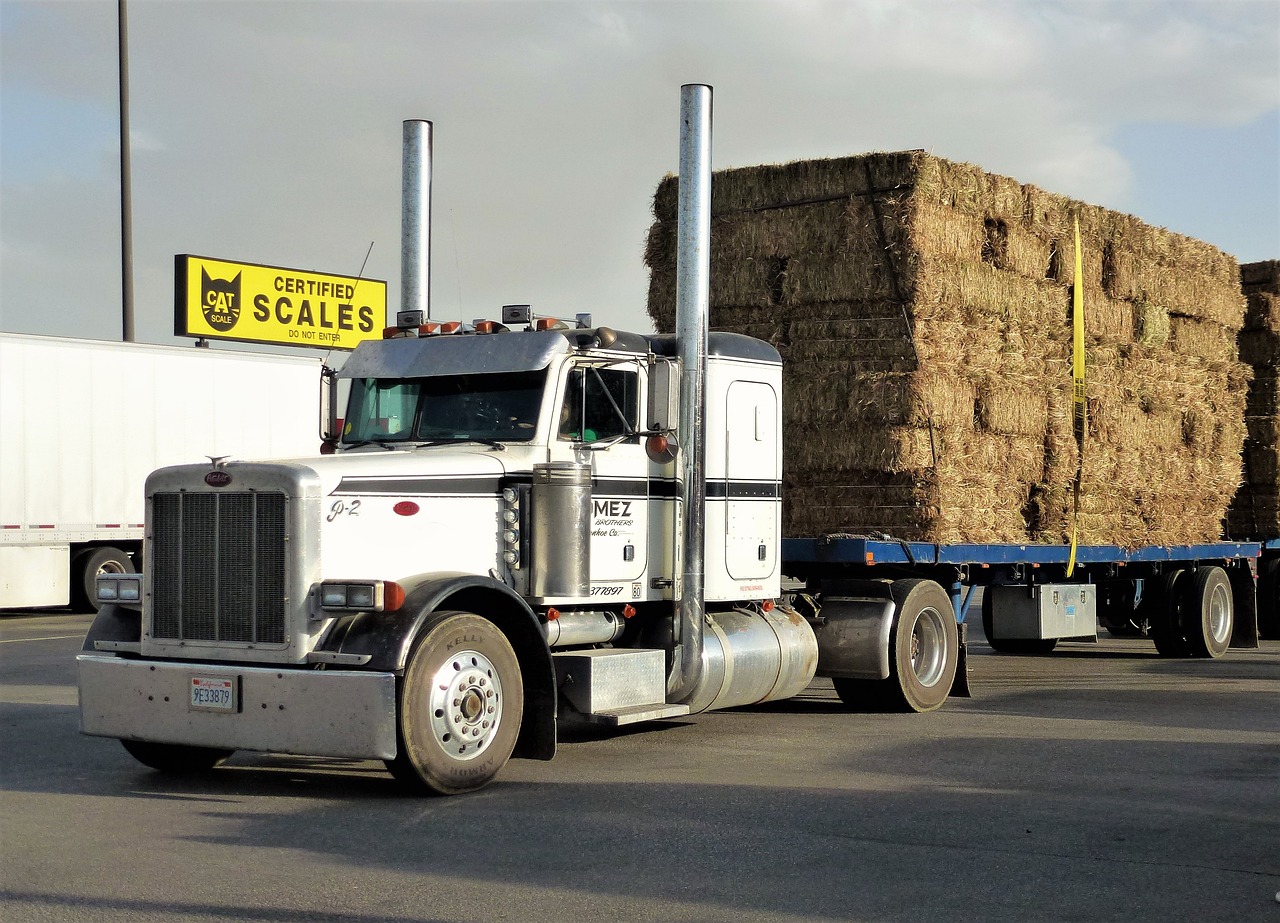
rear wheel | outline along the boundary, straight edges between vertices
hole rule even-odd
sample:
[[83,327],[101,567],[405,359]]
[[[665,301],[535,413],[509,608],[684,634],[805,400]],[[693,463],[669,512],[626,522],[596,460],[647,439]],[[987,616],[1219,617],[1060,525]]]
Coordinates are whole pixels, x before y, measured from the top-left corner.
[[103,546],[83,551],[74,559],[71,578],[71,602],[76,611],[97,611],[99,607],[95,601],[97,576],[103,575],[133,573],[137,572],[128,554],[120,549],[110,546]]
[[507,638],[493,623],[470,612],[441,612],[425,627],[415,643],[398,694],[398,755],[386,765],[399,781],[434,794],[459,794],[480,789],[493,779],[510,758],[519,732],[523,711],[523,682],[518,660]]
[[1182,610],[1184,601],[1183,585],[1191,578],[1186,570],[1173,570],[1151,581],[1154,591],[1146,603],[1151,637],[1159,654],[1164,657],[1183,658],[1190,656],[1191,651],[1183,630]]
[[1267,639],[1280,639],[1280,558],[1265,558],[1258,564],[1257,605],[1258,627],[1260,636]]
[[834,689],[845,704],[852,706],[873,706],[905,711],[924,712],[936,709],[945,702],[953,683],[959,658],[958,630],[950,597],[937,582],[919,579],[896,580],[890,587],[896,611],[889,641],[890,677],[880,681],[833,679]]
[[121,740],[123,747],[138,761],[155,770],[170,774],[192,774],[207,771],[219,765],[233,754],[233,750],[151,742],[147,741]]
[[1233,598],[1229,578],[1222,567],[1198,567],[1184,583],[1181,610],[1181,626],[1190,657],[1220,658],[1228,648],[1234,624]]

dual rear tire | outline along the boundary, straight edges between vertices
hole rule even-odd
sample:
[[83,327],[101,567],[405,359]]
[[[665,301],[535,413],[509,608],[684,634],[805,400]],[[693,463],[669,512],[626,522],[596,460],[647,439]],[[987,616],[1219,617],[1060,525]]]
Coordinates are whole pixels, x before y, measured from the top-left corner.
[[1230,581],[1224,569],[1215,565],[1171,572],[1163,577],[1153,603],[1151,635],[1158,652],[1165,657],[1218,658],[1227,652],[1234,627],[1234,603]]
[[926,712],[939,708],[950,694],[959,662],[959,634],[951,599],[937,582],[921,579],[905,579],[892,582],[890,590],[896,608],[889,640],[889,677],[882,680],[833,678],[834,689],[846,706],[912,712]]

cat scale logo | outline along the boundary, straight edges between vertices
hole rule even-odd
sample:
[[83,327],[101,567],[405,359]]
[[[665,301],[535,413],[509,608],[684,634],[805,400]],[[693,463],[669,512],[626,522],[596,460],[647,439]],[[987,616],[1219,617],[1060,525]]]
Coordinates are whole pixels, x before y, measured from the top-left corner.
[[175,335],[330,349],[353,349],[362,340],[380,338],[387,319],[385,281],[179,254],[175,259]]
[[235,326],[240,314],[240,272],[231,280],[216,280],[211,278],[206,270],[202,268],[202,313],[209,326],[220,333],[228,332]]

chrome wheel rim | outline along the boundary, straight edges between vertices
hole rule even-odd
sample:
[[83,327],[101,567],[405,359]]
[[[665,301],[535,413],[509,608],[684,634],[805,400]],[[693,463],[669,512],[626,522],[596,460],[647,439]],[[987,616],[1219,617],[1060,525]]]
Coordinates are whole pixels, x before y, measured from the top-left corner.
[[1208,626],[1211,636],[1216,644],[1220,644],[1226,641],[1230,629],[1231,617],[1226,588],[1220,584],[1214,586],[1208,602]]
[[500,679],[491,661],[481,653],[474,651],[462,651],[448,659],[437,671],[432,680],[430,703],[432,732],[437,743],[450,757],[461,760],[472,759],[484,753],[496,734],[502,718],[502,691]]
[[941,613],[935,608],[929,607],[921,610],[912,628],[911,645],[911,668],[917,680],[922,686],[929,687],[936,684],[944,672],[946,660],[946,635]]

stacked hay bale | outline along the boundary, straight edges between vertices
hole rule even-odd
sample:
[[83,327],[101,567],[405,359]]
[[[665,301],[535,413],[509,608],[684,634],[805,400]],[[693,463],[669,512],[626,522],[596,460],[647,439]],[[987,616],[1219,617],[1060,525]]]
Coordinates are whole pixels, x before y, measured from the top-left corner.
[[[1237,360],[1235,340],[1244,310],[1235,260],[1208,245],[1146,225],[1132,218],[916,151],[726,170],[715,173],[712,186],[711,326],[772,341],[784,357],[784,532],[789,535],[887,533],[901,539],[937,542],[1064,542],[1076,518],[1081,542],[1129,545],[1215,540],[1239,478],[1247,368]],[[660,331],[674,329],[677,180],[669,176],[658,188],[645,260],[651,271],[649,313]],[[1078,217],[1083,245],[1088,421],[1082,465],[1073,428],[1071,294],[1074,253],[1072,217]],[[1076,472],[1083,471],[1078,516],[1072,511]]]
[[1248,393],[1245,418],[1247,431],[1244,447],[1243,483],[1231,505],[1227,521],[1228,531],[1232,537],[1247,539],[1269,539],[1280,536],[1280,260],[1244,264],[1241,268],[1242,287],[1248,303],[1243,327],[1238,338],[1240,358],[1251,365],[1254,374]]

